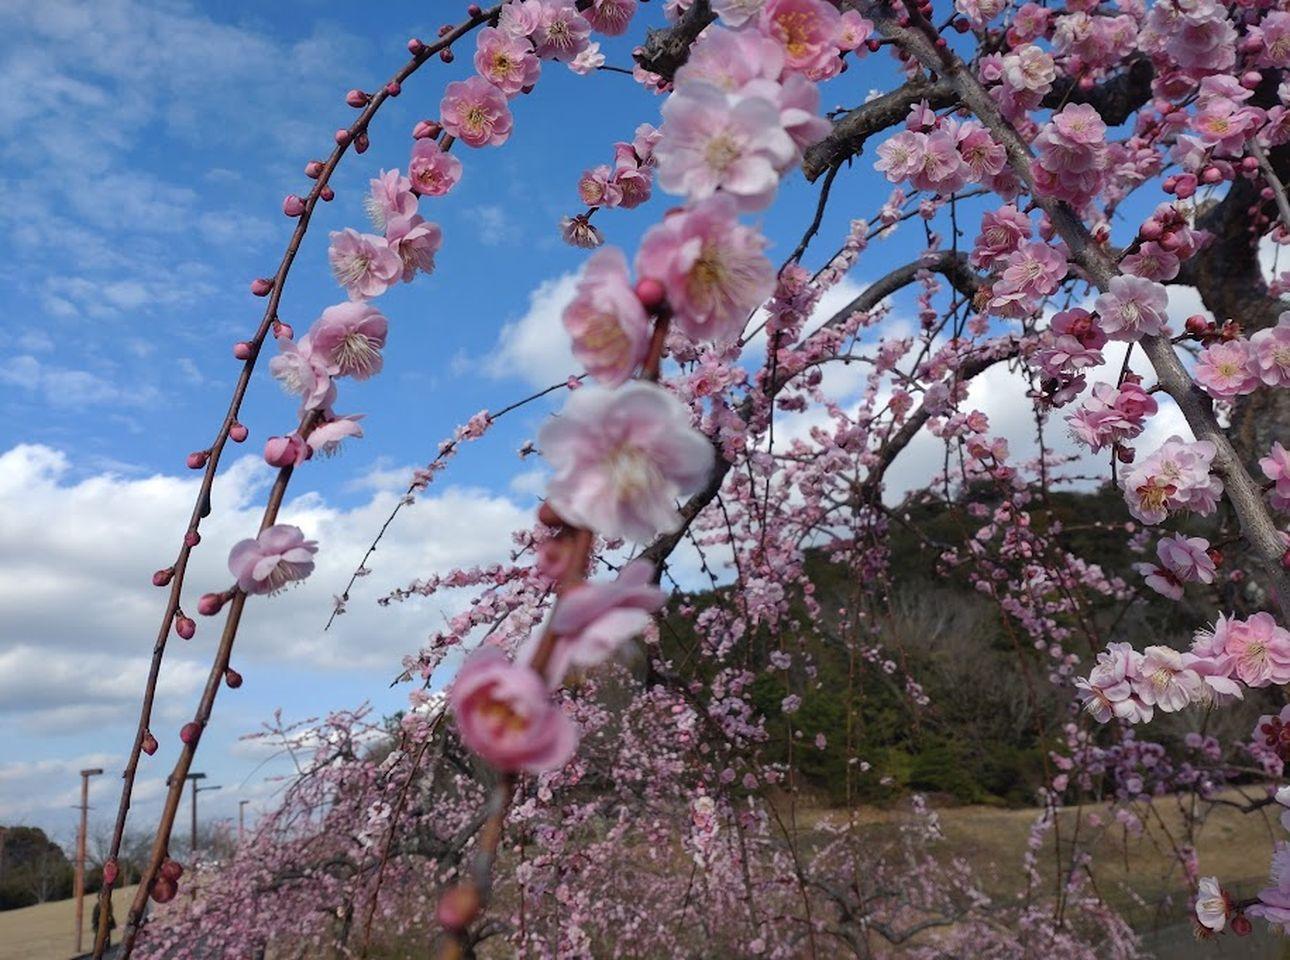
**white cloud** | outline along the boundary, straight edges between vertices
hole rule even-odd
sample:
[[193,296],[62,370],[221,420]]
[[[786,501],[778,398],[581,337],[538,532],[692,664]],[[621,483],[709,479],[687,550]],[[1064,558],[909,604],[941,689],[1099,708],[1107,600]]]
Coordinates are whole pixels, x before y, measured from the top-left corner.
[[[0,609],[5,610],[5,629],[0,641],[0,717],[43,729],[127,719],[136,707],[165,595],[151,584],[151,572],[172,562],[196,492],[196,476],[126,476],[108,471],[77,478],[68,455],[46,446],[23,445],[0,454]],[[358,582],[348,612],[325,634],[322,629],[336,594],[395,502],[396,494],[382,491],[353,507],[341,508],[310,492],[286,501],[280,521],[299,525],[321,544],[316,571],[305,583],[276,597],[250,599],[233,658],[250,680],[259,669],[264,684],[284,683],[285,674],[266,664],[318,670],[399,672],[401,655],[417,650],[459,598],[376,606],[375,599],[389,589],[436,571],[505,559],[511,546],[510,532],[531,522],[531,512],[509,499],[473,489],[448,486],[421,499],[391,529],[372,562],[374,573]],[[258,458],[244,457],[225,469],[214,488],[215,511],[202,526],[203,542],[194,550],[182,604],[193,616],[199,594],[228,587],[231,578],[224,564],[231,545],[256,531],[271,471]],[[161,703],[190,710],[222,618],[199,618],[197,637],[188,643],[172,638],[164,667]]]
[[581,367],[573,357],[561,318],[564,309],[573,298],[577,282],[577,274],[567,273],[556,278],[543,281],[530,295],[528,309],[521,318],[505,325],[499,333],[496,349],[483,361],[485,372],[494,377],[517,376],[535,387],[546,387],[580,371]]
[[96,405],[114,405],[137,406],[151,403],[157,397],[155,388],[135,383],[125,387],[93,372],[47,364],[28,354],[14,356],[0,364],[0,383],[19,388],[30,393],[50,406],[65,408],[84,408]]

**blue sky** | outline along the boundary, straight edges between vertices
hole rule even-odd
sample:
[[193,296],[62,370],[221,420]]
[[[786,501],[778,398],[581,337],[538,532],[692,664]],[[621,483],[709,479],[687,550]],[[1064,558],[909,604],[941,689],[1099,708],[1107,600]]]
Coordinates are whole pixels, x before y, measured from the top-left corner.
[[[278,212],[284,194],[307,189],[303,163],[326,154],[334,130],[350,121],[346,89],[376,86],[404,62],[408,36],[433,37],[440,22],[425,13],[465,4],[194,3],[181,0],[0,1],[0,222],[0,270],[6,350],[0,365],[0,822],[34,822],[69,840],[77,768],[121,766],[163,597],[147,583],[153,570],[171,563],[196,486],[183,457],[208,444],[238,370],[230,348],[257,324],[263,304],[246,290],[251,277],[273,273],[293,224]],[[451,606],[451,599],[377,609],[374,597],[434,569],[504,558],[510,529],[527,522],[542,481],[536,465],[514,455],[555,401],[516,414],[458,457],[427,498],[403,518],[335,630],[321,634],[329,603],[416,466],[476,410],[503,405],[574,371],[557,315],[585,253],[561,244],[557,220],[575,211],[578,173],[612,158],[612,144],[656,116],[660,101],[619,73],[580,77],[548,62],[535,94],[515,101],[516,130],[503,150],[462,150],[465,177],[449,199],[421,203],[445,234],[436,274],[380,298],[392,326],[383,375],[364,384],[343,383],[339,411],[365,413],[366,436],[334,460],[310,463],[298,472],[283,516],[319,538],[323,550],[315,577],[285,597],[252,601],[234,662],[247,679],[241,691],[222,691],[197,764],[226,789],[207,797],[212,815],[231,816],[240,797],[269,803],[261,754],[237,740],[278,707],[297,719],[370,700],[383,712],[406,702],[386,684]],[[338,198],[317,213],[286,290],[280,315],[300,331],[342,294],[326,270],[327,231],[362,224],[361,196],[380,168],[406,165],[413,123],[435,115],[444,82],[468,74],[472,41],[451,66],[431,63],[377,117],[368,154],[347,157],[333,182]],[[294,426],[294,406],[259,369],[243,409],[252,440],[225,458],[186,600],[228,584],[223,562],[230,544],[254,531],[269,473],[257,456],[265,437]],[[216,631],[208,620],[190,643],[173,639],[155,729],[163,750],[144,766],[135,823],[148,823],[207,667]],[[815,267],[837,246],[851,218],[872,216],[889,191],[866,157],[837,179],[832,206],[807,264]],[[761,221],[780,259],[791,250],[814,209],[815,189],[796,175]],[[923,241],[917,225],[874,247],[828,305],[844,304],[864,282],[907,260]],[[825,88],[824,107],[853,106],[894,73],[885,57],[850,70]],[[629,250],[670,201],[658,196],[643,208],[597,216],[609,239]],[[118,782],[109,774],[94,786],[95,817],[106,822],[114,813]],[[1016,400],[998,383],[980,402],[1003,417],[1018,415]],[[938,459],[930,446],[907,454],[910,478]],[[609,64],[628,66],[631,41],[605,43]],[[645,6],[632,36],[662,16],[656,2]]]

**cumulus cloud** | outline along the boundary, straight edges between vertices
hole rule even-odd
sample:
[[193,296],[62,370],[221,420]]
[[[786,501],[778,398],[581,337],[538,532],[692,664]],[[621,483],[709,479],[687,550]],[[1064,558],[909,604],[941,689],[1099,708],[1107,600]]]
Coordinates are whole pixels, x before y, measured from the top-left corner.
[[582,370],[573,357],[561,320],[562,313],[574,296],[577,280],[577,274],[566,273],[556,278],[546,280],[530,293],[528,308],[519,319],[506,324],[499,333],[496,349],[484,360],[484,370],[492,377],[517,377],[536,387],[545,387]]

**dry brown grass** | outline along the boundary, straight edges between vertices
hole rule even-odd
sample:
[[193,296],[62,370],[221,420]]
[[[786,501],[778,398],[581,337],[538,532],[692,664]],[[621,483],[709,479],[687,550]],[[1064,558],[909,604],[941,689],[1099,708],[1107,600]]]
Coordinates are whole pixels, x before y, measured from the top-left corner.
[[[15,910],[0,912],[0,960],[67,960],[75,955],[75,900],[68,899]],[[136,890],[135,885],[113,891],[113,911],[118,920],[118,930]],[[93,933],[90,927],[92,909],[96,896],[87,895],[85,903],[83,948],[88,951],[92,945]]]

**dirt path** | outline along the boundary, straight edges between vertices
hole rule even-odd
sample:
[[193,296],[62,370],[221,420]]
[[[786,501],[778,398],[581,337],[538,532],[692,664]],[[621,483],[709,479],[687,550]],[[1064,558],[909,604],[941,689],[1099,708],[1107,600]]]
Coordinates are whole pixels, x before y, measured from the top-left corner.
[[[0,912],[0,960],[68,960],[75,955],[75,900],[69,899],[16,910]],[[132,886],[114,891],[113,911],[118,920],[118,928],[128,909],[136,888]],[[92,945],[93,932],[90,928],[90,918],[95,897],[86,896],[84,913],[85,934],[83,941],[84,949],[88,951]]]

